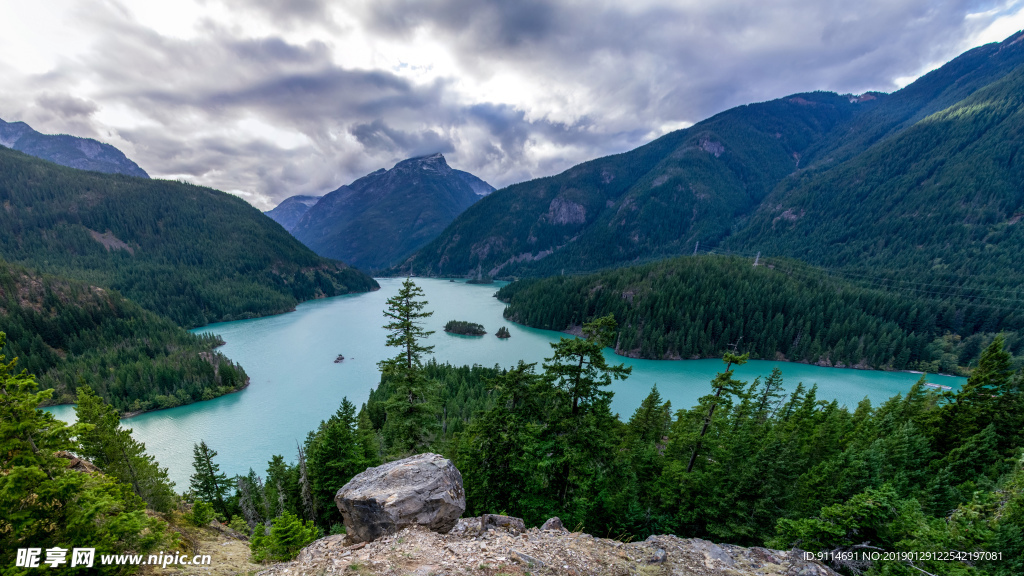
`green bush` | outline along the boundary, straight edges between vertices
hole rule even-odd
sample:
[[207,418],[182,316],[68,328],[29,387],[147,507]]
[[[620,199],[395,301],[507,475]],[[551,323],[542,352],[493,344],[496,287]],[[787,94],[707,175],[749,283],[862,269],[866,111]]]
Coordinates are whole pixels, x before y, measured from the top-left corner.
[[278,561],[288,561],[294,559],[301,549],[318,538],[320,533],[311,520],[304,522],[291,513],[285,512],[274,521],[269,533],[262,524],[257,524],[250,542],[250,547],[253,562]]
[[193,505],[191,511],[185,515],[186,520],[194,526],[206,526],[215,518],[215,514],[212,503],[197,500]]

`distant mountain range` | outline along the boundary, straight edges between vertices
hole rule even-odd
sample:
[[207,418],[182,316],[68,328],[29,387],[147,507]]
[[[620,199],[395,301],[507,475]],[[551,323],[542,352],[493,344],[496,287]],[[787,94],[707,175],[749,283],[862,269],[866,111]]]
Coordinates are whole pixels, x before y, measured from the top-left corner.
[[378,270],[394,265],[437,236],[452,220],[482,197],[494,191],[493,187],[470,173],[450,168],[441,153],[402,161],[389,170],[381,169],[340,188],[320,198],[312,196],[292,196],[266,214],[321,256],[342,260],[365,270]]
[[493,193],[463,212],[445,231],[392,271],[428,275],[468,275],[479,269],[493,276],[540,276],[613,267],[714,248],[789,256],[832,267],[861,267],[983,283],[1016,283],[1024,271],[1024,176],[1022,96],[1024,92],[1024,37],[1021,32],[1001,42],[973,49],[893,94],[869,93],[858,96],[821,92],[798,94],[767,102],[737,107],[628,152],[583,163],[557,175],[516,184]]
[[6,122],[0,118],[0,145],[68,167],[98,172],[122,174],[144,178],[149,178],[147,173],[115,147],[90,138],[83,138],[67,135],[51,135],[39,133],[23,122]]
[[280,224],[290,232],[295,226],[304,214],[320,200],[322,196],[297,195],[285,199],[273,209],[263,213]]

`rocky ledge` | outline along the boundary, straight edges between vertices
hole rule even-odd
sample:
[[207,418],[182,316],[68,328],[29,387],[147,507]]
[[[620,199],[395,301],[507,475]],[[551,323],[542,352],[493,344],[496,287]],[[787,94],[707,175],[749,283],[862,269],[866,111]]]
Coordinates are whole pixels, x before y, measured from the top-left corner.
[[476,574],[488,576],[534,574],[603,575],[767,576],[836,576],[835,572],[817,562],[804,560],[800,551],[785,551],[714,544],[700,539],[684,539],[673,536],[653,536],[642,542],[623,542],[594,537],[584,533],[532,528],[522,531],[510,526],[489,529],[481,534],[481,518],[459,519],[454,529],[445,535],[414,525],[371,542],[354,544],[343,535],[331,536],[316,541],[302,551],[295,561],[271,566],[257,576],[293,576],[307,574],[327,575],[334,574],[440,576],[462,574]]

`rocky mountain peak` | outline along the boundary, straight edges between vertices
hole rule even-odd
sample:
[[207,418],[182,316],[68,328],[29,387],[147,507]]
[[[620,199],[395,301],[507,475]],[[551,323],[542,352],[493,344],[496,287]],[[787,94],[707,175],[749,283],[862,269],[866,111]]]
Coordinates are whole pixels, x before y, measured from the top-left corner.
[[106,173],[117,173],[144,178],[148,178],[148,174],[119,150],[111,145],[88,138],[77,137],[64,134],[53,135],[39,133],[24,122],[6,122],[0,118],[0,145],[67,167]]

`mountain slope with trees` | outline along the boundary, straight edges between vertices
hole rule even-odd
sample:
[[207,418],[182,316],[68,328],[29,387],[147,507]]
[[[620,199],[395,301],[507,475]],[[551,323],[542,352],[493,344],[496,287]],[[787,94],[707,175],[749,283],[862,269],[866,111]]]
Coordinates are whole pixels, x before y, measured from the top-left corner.
[[242,368],[213,349],[223,343],[214,336],[191,334],[168,319],[148,311],[112,291],[50,276],[38,276],[22,268],[0,261],[0,330],[7,334],[6,345],[0,352],[10,358],[19,358],[21,367],[36,375],[40,388],[54,390],[50,403],[76,402],[76,389],[88,385],[107,403],[123,413],[171,407],[208,399],[239,390],[248,384],[248,378]]
[[322,256],[339,259],[361,268],[372,270],[387,268],[433,239],[456,217],[480,199],[479,191],[485,191],[490,186],[470,174],[451,169],[441,154],[403,160],[389,170],[380,169],[326,195],[303,215],[291,230],[294,236]]
[[342,263],[319,257],[243,200],[223,192],[183,183],[86,172],[59,166],[4,148],[0,152],[0,256],[11,263],[117,290],[131,300],[186,327],[288,311],[302,300],[378,288],[375,280]]
[[[939,185],[946,202],[964,202],[953,213],[970,221],[992,220],[967,250],[984,269],[1016,264],[1014,258],[988,254],[980,240],[989,235],[1001,243],[1008,232],[1007,251],[1020,246],[1012,228],[1019,203],[1005,184],[1020,181],[1015,155],[1019,131],[1017,71],[1024,61],[1024,37],[1020,32],[1003,42],[975,48],[893,94],[870,93],[856,97],[825,93],[799,94],[765,103],[737,107],[626,153],[586,162],[558,175],[513,185],[490,195],[456,219],[439,237],[395,269],[400,272],[428,275],[468,275],[479,269],[494,277],[544,276],[567,271],[589,271],[724,246],[743,251],[763,250],[802,258],[801,250],[821,253],[824,245],[842,244],[849,213],[856,221],[895,220],[901,213],[895,199],[909,197],[907,208],[926,205],[939,188],[915,189],[946,161],[941,155],[954,154]],[[905,246],[922,246],[930,255],[944,249],[947,229],[935,219],[921,223],[927,226],[850,231],[859,240],[839,255],[811,258],[812,263],[828,265],[869,265],[897,271],[910,255],[905,251],[899,267],[884,256],[863,258],[870,233],[893,235]],[[790,237],[778,240],[773,228],[799,221]],[[807,203],[812,193],[816,202],[836,207],[822,211]],[[984,99],[989,110],[965,113]],[[884,183],[885,187],[869,197],[866,190]],[[884,170],[873,172],[876,161],[885,163]],[[956,232],[958,251],[966,237]]]
[[[734,342],[755,358],[784,359],[830,366],[850,366],[963,374],[997,332],[1024,329],[1024,306],[1008,312],[951,298],[942,299],[860,285],[787,259],[761,259],[755,268],[751,259],[736,257],[700,256],[678,258],[582,276],[559,276],[536,280],[520,280],[503,287],[495,296],[508,303],[505,318],[537,328],[567,331],[597,317],[613,314],[620,326],[615,346],[617,353],[639,358],[719,358]],[[1014,331],[1006,339],[1008,349],[1024,358],[1024,340]]]
[[872,273],[889,270],[893,276],[925,278],[941,283],[1001,289],[989,296],[1001,296],[1010,301],[1024,297],[1020,288],[1024,275],[1024,181],[1024,158],[1020,153],[1024,143],[1024,68],[1019,68],[958,103],[932,115],[828,171],[794,178],[774,192],[751,219],[750,224],[727,242],[728,246],[794,257],[828,267],[848,266]]

